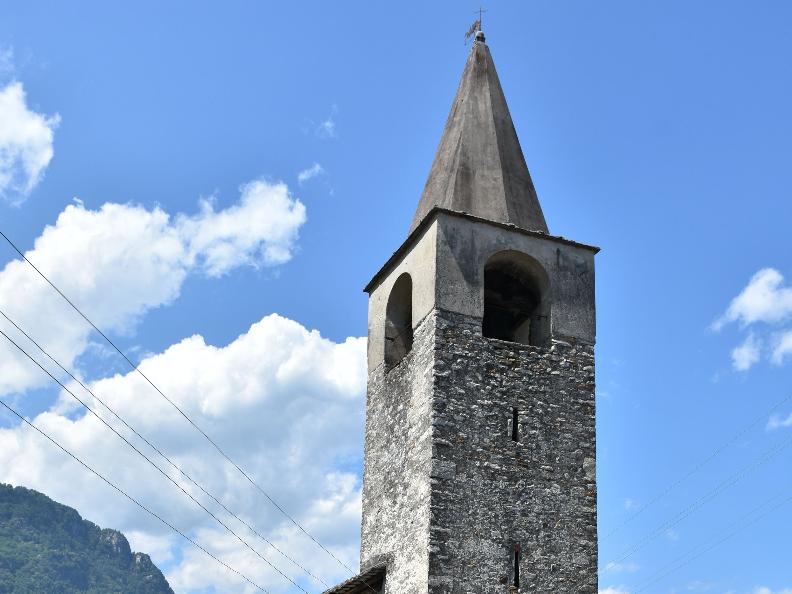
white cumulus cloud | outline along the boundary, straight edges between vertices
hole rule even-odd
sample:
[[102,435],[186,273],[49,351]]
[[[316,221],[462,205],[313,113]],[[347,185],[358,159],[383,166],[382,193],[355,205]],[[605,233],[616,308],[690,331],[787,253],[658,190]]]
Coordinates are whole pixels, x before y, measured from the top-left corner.
[[776,364],[781,365],[786,359],[786,358],[792,355],[792,330],[788,330],[779,335],[772,354],[772,361]]
[[[224,347],[207,344],[201,336],[192,336],[141,362],[141,370],[209,434],[303,526],[351,567],[356,565],[361,499],[357,470],[362,439],[366,374],[364,338],[350,338],[338,344],[279,315],[271,315],[252,325],[248,331]],[[28,427],[0,428],[0,481],[33,488],[75,508],[95,523],[127,532],[134,549],[152,553],[156,562],[164,563],[168,579],[178,593],[202,591],[212,585],[220,592],[249,592],[253,590],[91,476]],[[206,488],[287,553],[331,584],[346,577],[344,571],[278,512],[245,479],[230,467],[192,427],[140,377],[133,372],[92,382],[92,390]],[[95,418],[65,403],[71,398],[62,393],[63,402],[34,418],[33,422],[102,473],[239,570],[274,592],[284,592],[289,584],[217,524],[134,453]],[[301,579],[301,571],[229,517],[225,518],[243,538],[294,579]],[[218,513],[224,513],[204,497],[205,504]],[[200,492],[184,483],[198,497]]]
[[733,367],[739,371],[746,371],[759,361],[760,357],[760,343],[753,333],[750,333],[742,344],[733,349],[731,354]]
[[[150,309],[170,303],[177,297],[186,278],[191,274],[221,275],[241,265],[268,266],[280,264],[290,259],[294,251],[298,232],[306,217],[304,204],[291,197],[285,184],[254,181],[242,187],[240,201],[222,211],[205,201],[199,214],[171,216],[160,208],[148,209],[138,205],[107,203],[97,210],[90,210],[79,204],[67,205],[53,225],[46,227],[26,256],[103,329],[118,332],[131,332],[141,317]],[[10,261],[0,272],[0,308],[42,343],[46,349],[68,366],[86,349],[91,335],[90,328],[23,260]],[[45,379],[5,343],[0,348],[0,394],[28,389],[42,384]],[[8,331],[9,325],[3,320],[0,326]]]
[[714,329],[721,329],[726,323],[738,321],[742,324],[746,325],[758,322],[777,323],[785,320],[792,316],[792,288],[783,286],[784,278],[780,272],[772,268],[765,268],[756,273],[738,296],[733,299],[727,310],[714,324]]
[[772,430],[780,428],[792,427],[792,412],[785,418],[781,417],[777,415],[773,415],[768,421],[767,428],[768,430]]
[[17,204],[25,200],[41,179],[54,154],[53,144],[54,132],[60,121],[59,115],[48,116],[35,112],[28,107],[26,95],[21,82],[14,81],[0,89],[0,198],[9,202]]
[[239,203],[221,211],[215,211],[211,201],[203,201],[201,213],[195,217],[179,216],[175,224],[189,250],[190,256],[198,261],[209,275],[218,276],[242,264],[253,265],[275,265],[284,263],[291,259],[299,229],[306,220],[306,210],[303,204],[290,196],[287,186],[282,183],[272,184],[259,179],[241,186],[241,197]]
[[598,590],[598,594],[630,594],[628,590],[622,588],[612,587],[606,587],[608,588]]
[[298,173],[298,181],[300,185],[322,174],[326,171],[320,163],[315,163],[310,167]]
[[775,326],[784,326],[792,317],[792,287],[786,286],[783,274],[772,268],[765,268],[760,270],[752,277],[747,285],[731,302],[727,309],[712,325],[712,329],[718,331],[730,323],[738,323],[741,328],[746,329],[748,333],[743,343],[732,350],[732,364],[737,371],[746,371],[760,360],[762,353],[762,343],[768,344],[775,343],[772,349],[767,349],[770,360],[777,365],[783,364],[792,353],[792,329],[784,328],[773,334],[769,328]]
[[753,590],[752,594],[792,594],[792,588],[788,588],[776,590],[773,590],[767,587],[758,587]]

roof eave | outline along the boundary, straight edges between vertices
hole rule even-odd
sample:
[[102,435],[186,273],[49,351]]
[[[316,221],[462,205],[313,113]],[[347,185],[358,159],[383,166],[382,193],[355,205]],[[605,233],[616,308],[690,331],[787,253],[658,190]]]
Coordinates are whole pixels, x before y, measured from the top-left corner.
[[510,230],[518,233],[588,250],[595,254],[601,251],[599,247],[578,242],[559,236],[552,235],[538,231],[524,229],[512,224],[493,221],[464,212],[460,212],[435,205],[427,214],[419,224],[410,233],[406,239],[372,278],[364,288],[364,292],[370,294],[389,271],[414,244],[420,236],[441,213]]
[[370,591],[378,592],[380,590],[374,590],[373,586],[380,586],[384,580],[387,568],[383,565],[378,565],[360,573],[352,578],[325,591],[323,594],[352,594]]

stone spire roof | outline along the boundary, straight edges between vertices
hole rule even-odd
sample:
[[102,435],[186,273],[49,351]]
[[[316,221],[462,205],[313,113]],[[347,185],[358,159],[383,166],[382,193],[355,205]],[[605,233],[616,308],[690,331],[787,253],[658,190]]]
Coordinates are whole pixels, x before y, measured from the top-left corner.
[[470,54],[421,198],[410,228],[411,233],[435,206],[459,212],[464,212],[499,223],[512,224],[525,230],[549,232],[520,145],[489,49],[485,42],[483,33],[479,32]]

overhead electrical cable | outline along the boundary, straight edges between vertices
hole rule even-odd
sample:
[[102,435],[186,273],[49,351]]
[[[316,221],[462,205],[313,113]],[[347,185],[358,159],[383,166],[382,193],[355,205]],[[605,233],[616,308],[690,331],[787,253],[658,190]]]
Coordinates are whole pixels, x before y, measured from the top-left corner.
[[771,508],[751,519],[747,520],[779,498],[782,494],[777,494],[742,516],[740,520],[732,524],[732,529],[724,535],[708,544],[706,542],[703,549],[697,552],[698,547],[689,551],[656,573],[646,581],[639,585],[638,589],[634,590],[635,594],[642,592],[661,580],[688,565],[743,531],[784,506],[792,502],[792,496],[787,488],[785,493],[787,496]]
[[210,552],[196,541],[170,523],[157,513],[153,511],[105,477],[63,446],[56,440],[1,399],[0,404],[24,423],[44,437],[54,445],[104,482],[137,506],[158,520],[167,527],[182,537],[225,568],[242,578],[258,590],[266,594],[270,594],[268,590],[258,584],[241,572],[228,564]]
[[[4,312],[1,308],[0,314],[43,354],[89,394],[105,409],[135,435],[143,441],[172,467],[213,501],[246,527],[254,534],[310,577],[328,588],[330,587],[326,582],[314,574],[257,531],[253,526],[231,510],[214,495],[207,490],[148,439],[132,426],[112,408],[100,398],[87,386],[40,345],[35,339]],[[28,354],[23,352],[30,358]]]
[[164,398],[172,407],[176,409],[183,418],[210,443],[219,454],[224,458],[287,519],[322,550],[354,576],[355,571],[341,560],[311,534],[279,504],[245,471],[193,420],[172,400],[149,379],[129,357],[91,320],[30,260],[1,229],[0,234],[21,257],[48,284],[128,363],[135,373],[136,372]]
[[649,508],[666,497],[679,486],[699,471],[729,447],[740,440],[747,433],[761,423],[786,403],[792,401],[792,392],[790,394],[778,401],[768,410],[736,433],[728,440],[719,446],[709,455],[693,467],[686,473],[643,505],[618,525],[600,538],[600,542],[605,541]]
[[198,500],[150,458],[111,425],[106,420],[75,394],[62,382],[57,378],[3,331],[0,328],[0,334],[4,337],[24,355],[44,372],[86,409],[90,413],[122,440],[161,474],[233,536],[242,544],[288,581],[306,594],[310,593],[284,573],[275,565],[264,556]]
[[[752,472],[768,462],[792,444],[792,435],[764,451],[761,456],[720,482],[712,489],[697,499],[687,507],[646,535],[635,544],[627,549],[612,562],[620,564],[671,528],[677,525],[721,494],[735,485]],[[574,592],[576,588],[584,583],[585,579],[574,583],[567,591]]]
[[620,557],[615,560],[616,564],[622,562],[643,548],[650,542],[678,524],[721,494],[732,487],[748,475],[768,462],[792,444],[792,436],[767,449],[757,460],[745,466],[722,481],[718,485],[696,500],[686,508],[659,526],[629,549]]

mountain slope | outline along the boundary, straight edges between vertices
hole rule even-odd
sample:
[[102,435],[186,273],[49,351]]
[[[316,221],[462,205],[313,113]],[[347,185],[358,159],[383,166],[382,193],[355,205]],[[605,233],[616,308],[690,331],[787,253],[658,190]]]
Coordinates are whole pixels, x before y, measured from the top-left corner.
[[174,594],[160,571],[145,554],[131,552],[128,540],[118,531],[100,528],[84,519],[73,509],[57,503],[40,493],[24,488],[0,484],[0,594]]

